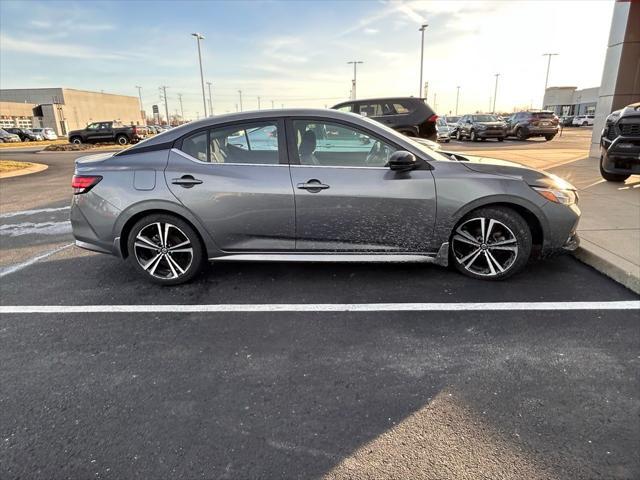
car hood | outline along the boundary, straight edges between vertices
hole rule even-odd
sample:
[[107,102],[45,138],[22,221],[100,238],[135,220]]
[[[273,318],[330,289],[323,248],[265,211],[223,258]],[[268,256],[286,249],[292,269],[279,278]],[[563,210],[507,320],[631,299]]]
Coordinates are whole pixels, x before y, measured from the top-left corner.
[[457,160],[467,168],[476,172],[502,176],[521,180],[531,186],[577,190],[576,188],[568,182],[561,178],[553,174],[525,166],[514,162],[485,157],[471,156],[463,153],[449,152],[441,152],[449,156],[454,155]]

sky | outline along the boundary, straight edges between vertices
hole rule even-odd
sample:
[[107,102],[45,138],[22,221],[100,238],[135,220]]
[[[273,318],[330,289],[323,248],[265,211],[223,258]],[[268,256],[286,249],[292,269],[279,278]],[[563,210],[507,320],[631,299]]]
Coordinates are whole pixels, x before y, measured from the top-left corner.
[[142,86],[143,107],[148,111],[161,100],[158,87],[166,84],[169,112],[179,111],[178,93],[182,95],[185,118],[192,119],[204,114],[194,31],[206,36],[201,45],[205,81],[212,82],[213,113],[237,111],[241,89],[243,110],[262,108],[301,107],[329,107],[349,97],[354,68],[346,62],[358,59],[357,98],[419,95],[421,23],[427,23],[424,44],[424,81],[429,81],[428,101],[440,115],[455,111],[457,89],[460,85],[459,113],[491,110],[497,72],[499,76],[496,111],[509,112],[520,107],[541,107],[548,59],[542,53],[559,53],[552,59],[549,86],[595,87],[600,84],[613,8],[613,0],[557,1],[365,1],[160,1],[0,1],[0,88],[64,87],[138,96],[137,86]]

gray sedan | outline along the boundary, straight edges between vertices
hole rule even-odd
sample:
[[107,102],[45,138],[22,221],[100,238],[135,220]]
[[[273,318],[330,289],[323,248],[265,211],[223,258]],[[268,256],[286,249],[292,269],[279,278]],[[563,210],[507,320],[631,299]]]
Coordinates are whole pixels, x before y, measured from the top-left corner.
[[271,261],[422,262],[454,267],[469,277],[494,280],[506,278],[523,269],[532,254],[543,256],[577,247],[576,229],[580,215],[575,188],[558,177],[508,162],[483,159],[467,159],[440,153],[368,118],[333,110],[294,109],[238,113],[213,117],[174,128],[117,153],[108,153],[79,158],[75,167],[71,220],[77,245],[90,250],[112,254],[128,260],[145,278],[160,284],[178,284],[192,279],[206,261]]

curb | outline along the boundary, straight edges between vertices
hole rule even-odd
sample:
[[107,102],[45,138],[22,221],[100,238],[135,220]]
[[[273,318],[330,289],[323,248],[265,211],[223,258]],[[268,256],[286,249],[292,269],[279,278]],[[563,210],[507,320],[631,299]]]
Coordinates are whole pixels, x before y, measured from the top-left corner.
[[630,268],[625,268],[619,264],[615,263],[608,259],[612,254],[594,244],[584,245],[584,240],[582,240],[582,244],[573,254],[578,260],[605,275],[629,289],[635,293],[640,295],[640,277],[638,273],[634,274],[633,269],[634,265],[628,262]]
[[49,168],[49,166],[44,164],[29,162],[33,164],[29,167],[24,168],[9,172],[0,173],[0,179],[8,178],[26,175],[40,172],[45,170]]

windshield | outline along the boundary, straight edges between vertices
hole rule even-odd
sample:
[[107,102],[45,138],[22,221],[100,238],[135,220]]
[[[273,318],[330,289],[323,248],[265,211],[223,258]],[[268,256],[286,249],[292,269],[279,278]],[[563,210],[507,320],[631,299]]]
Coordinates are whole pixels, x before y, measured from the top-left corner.
[[498,121],[496,117],[492,115],[473,115],[473,121],[476,122],[494,122]]

